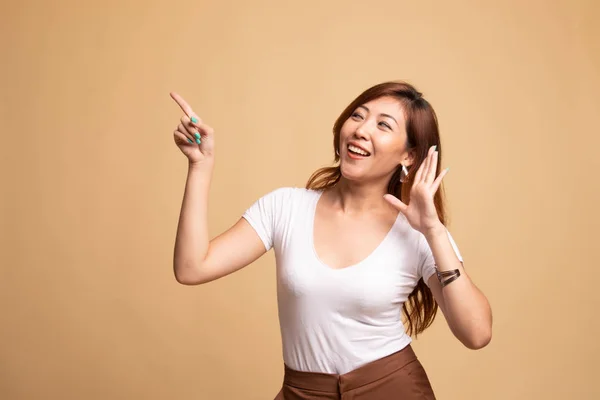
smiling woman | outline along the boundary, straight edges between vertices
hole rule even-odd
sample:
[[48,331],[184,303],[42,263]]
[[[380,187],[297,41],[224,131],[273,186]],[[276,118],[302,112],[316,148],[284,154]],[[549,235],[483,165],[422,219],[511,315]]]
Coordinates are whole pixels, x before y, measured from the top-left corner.
[[[430,168],[430,173],[438,177],[436,187],[432,194],[437,218],[441,224],[445,223],[446,216],[441,192],[438,188],[447,169],[440,174],[439,167],[441,163],[441,144],[436,114],[432,107],[415,87],[405,82],[387,82],[369,88],[348,105],[335,122],[333,130],[334,136],[335,161],[339,161],[340,165],[317,170],[310,179],[306,187],[316,190],[324,190],[334,187],[342,177],[346,180],[370,179],[379,181],[379,187],[386,187],[386,193],[399,199],[406,204],[410,203],[410,193],[416,176],[409,171],[414,171],[427,160],[428,152],[434,145],[435,168]],[[437,310],[437,303],[425,281],[421,279],[403,306],[408,325],[407,331],[408,335],[420,333],[433,323]],[[368,156],[353,154],[352,149],[355,145],[370,155],[372,150],[373,156],[369,164],[352,162],[352,160],[366,160]],[[397,199],[391,198],[391,204],[398,205]]]
[[356,98],[340,115],[333,127],[336,165],[318,170],[310,178],[305,188],[283,187],[266,194],[249,207],[233,227],[210,241],[207,234],[208,193],[214,162],[214,133],[179,95],[171,94],[185,113],[174,133],[175,142],[189,160],[189,168],[175,246],[174,269],[176,280],[185,285],[203,284],[245,267],[273,248],[276,256],[278,302],[283,348],[284,382],[276,399],[391,399],[435,399],[427,374],[411,347],[411,336],[421,334],[433,321],[439,306],[456,337],[468,348],[479,349],[491,340],[492,317],[488,301],[465,272],[458,247],[445,226],[444,208],[439,189],[447,169],[440,172],[441,150],[436,116],[431,106],[413,86],[403,82],[387,82],[370,88]]

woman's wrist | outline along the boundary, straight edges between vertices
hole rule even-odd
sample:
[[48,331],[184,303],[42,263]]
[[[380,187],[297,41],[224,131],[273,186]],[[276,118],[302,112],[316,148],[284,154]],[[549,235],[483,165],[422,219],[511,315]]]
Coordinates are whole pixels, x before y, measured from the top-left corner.
[[214,165],[214,160],[211,156],[211,158],[205,158],[205,159],[201,161],[189,162],[188,165],[189,170],[201,170],[212,169]]
[[435,226],[428,228],[422,232],[425,237],[427,240],[429,242],[438,238],[442,237],[447,234],[447,230],[445,226],[440,222],[440,223],[435,225]]

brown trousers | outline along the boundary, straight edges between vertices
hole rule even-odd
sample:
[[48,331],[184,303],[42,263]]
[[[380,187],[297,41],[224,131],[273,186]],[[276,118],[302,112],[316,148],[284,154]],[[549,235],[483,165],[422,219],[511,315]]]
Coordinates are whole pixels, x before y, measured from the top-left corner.
[[386,357],[374,361],[342,375],[295,371],[284,365],[285,370],[283,386],[275,400],[398,400],[436,400],[433,391],[426,373],[410,345],[403,349]]

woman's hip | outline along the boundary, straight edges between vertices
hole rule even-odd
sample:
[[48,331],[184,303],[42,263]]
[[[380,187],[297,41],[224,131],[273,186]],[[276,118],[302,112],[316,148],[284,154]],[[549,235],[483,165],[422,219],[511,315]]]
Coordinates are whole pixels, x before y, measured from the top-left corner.
[[282,388],[275,400],[335,400],[374,400],[385,399],[389,400],[398,399],[408,400],[417,399],[424,399],[431,400],[435,398],[429,379],[423,367],[417,358],[411,346],[409,345],[399,351],[377,360],[373,361],[345,374],[332,374],[296,371],[285,366],[284,380]]

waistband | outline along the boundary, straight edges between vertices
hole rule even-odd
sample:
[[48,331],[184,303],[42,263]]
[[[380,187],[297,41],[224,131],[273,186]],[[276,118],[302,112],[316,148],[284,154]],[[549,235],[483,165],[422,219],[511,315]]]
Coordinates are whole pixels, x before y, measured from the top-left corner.
[[410,344],[401,350],[380,359],[373,361],[347,373],[343,374],[333,374],[313,372],[307,372],[294,370],[285,365],[284,384],[302,389],[313,390],[334,393],[342,393],[366,385],[393,373],[409,364],[417,359],[417,358]]

